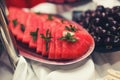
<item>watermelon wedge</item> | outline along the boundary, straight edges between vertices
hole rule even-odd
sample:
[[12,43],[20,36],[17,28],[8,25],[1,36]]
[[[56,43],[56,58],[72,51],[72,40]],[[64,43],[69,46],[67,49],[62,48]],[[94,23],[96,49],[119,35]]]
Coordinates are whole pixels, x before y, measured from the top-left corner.
[[[49,29],[49,35],[50,33],[52,37],[54,37],[51,33],[52,32],[52,28],[55,28],[56,27],[56,23],[52,21],[46,21],[43,26],[43,35],[47,36],[46,35],[46,33]],[[44,56],[48,55],[49,50],[46,50],[47,47],[46,46],[47,42],[43,39],[43,43],[42,52],[43,57]],[[49,45],[50,41],[48,44],[48,49],[50,47],[50,43]]]
[[37,37],[38,35],[37,40],[37,47],[36,52],[40,54],[42,53],[43,40],[40,36],[40,34],[43,34],[43,23],[41,23],[40,21],[38,22],[42,24],[40,25],[39,25],[38,29],[39,29],[38,33]]
[[55,59],[55,56],[56,52],[55,54],[56,47],[55,43],[56,41],[55,37],[57,36],[55,35],[57,28],[58,30],[59,25],[57,23],[53,23],[51,26],[51,33],[53,38],[51,39],[49,49],[48,59]]
[[[22,40],[23,42],[28,44],[32,40],[32,36],[30,35],[30,33],[36,31],[37,27],[38,27],[38,24],[36,20],[38,19],[36,18],[35,14],[32,14],[32,13],[29,15],[28,19],[27,18],[26,29],[25,29],[25,32],[24,32],[23,39]],[[34,16],[34,17],[33,16]]]
[[[23,36],[23,32],[24,33],[21,29],[21,24],[25,26],[23,27],[26,27],[26,21],[28,17],[28,13],[21,10],[17,8],[11,7],[9,9],[9,13],[8,18],[10,23],[9,24],[10,28],[12,31],[14,35],[16,35],[18,40],[22,40]],[[15,19],[16,21],[16,27],[15,24]],[[16,14],[17,14],[17,15],[16,16]],[[14,29],[14,30],[13,31],[13,29]]]

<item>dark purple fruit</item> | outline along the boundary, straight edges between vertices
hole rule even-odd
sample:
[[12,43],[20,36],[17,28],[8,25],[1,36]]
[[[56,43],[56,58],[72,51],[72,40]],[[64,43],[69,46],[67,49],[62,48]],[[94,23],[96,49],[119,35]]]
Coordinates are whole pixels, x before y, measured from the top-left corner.
[[81,22],[82,20],[85,16],[83,16],[81,11],[75,11],[74,10],[73,15],[72,21],[73,20],[77,22]]
[[86,12],[85,10],[85,15],[86,17],[90,17],[92,13],[91,10],[87,10]]
[[115,26],[111,26],[113,27],[110,27],[110,29],[112,33],[116,33],[117,28]]
[[115,13],[113,17],[115,21],[116,20],[119,24],[120,22],[120,13]]
[[114,6],[116,7],[112,7],[114,8],[112,9],[114,13],[116,13],[120,12],[120,6]]
[[94,37],[96,42],[97,42],[97,43],[101,41],[101,37]]
[[96,11],[104,12],[105,10],[106,9],[102,6],[97,6]]
[[96,10],[92,11],[94,10],[89,10],[85,11],[82,15],[85,17],[81,17],[81,19],[77,21],[81,21],[77,23],[81,23],[80,22],[83,24],[81,25],[84,26],[93,37],[95,41],[96,45],[96,47],[102,47],[100,46],[104,47],[108,49],[108,48],[111,49],[112,47],[119,46],[120,48],[120,6],[116,6],[111,9],[112,8],[105,8],[102,6],[97,6]]
[[120,38],[117,36],[115,36],[114,39],[114,43],[118,43],[120,40]]
[[110,24],[109,23],[105,23],[105,27],[107,30],[110,26]]
[[113,16],[112,11],[110,8],[106,8],[105,10],[105,14],[109,17],[112,17]]
[[106,43],[110,43],[111,42],[111,38],[109,36],[105,38],[104,42]]

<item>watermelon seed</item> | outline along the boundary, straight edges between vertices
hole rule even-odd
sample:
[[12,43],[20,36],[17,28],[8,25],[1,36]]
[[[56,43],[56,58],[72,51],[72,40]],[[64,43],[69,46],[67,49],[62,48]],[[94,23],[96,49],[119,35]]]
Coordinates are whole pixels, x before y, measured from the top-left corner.
[[65,20],[63,19],[61,21],[63,24]]
[[38,30],[40,29],[37,28],[35,32],[30,32],[30,34],[35,42],[37,40]]
[[48,20],[53,20],[52,14],[51,16],[49,13],[48,18]]
[[21,28],[20,26],[22,32],[26,31],[25,30],[25,26],[22,24],[20,24]]
[[14,27],[15,25],[15,28],[18,23],[17,19],[13,19],[15,20],[12,20]]

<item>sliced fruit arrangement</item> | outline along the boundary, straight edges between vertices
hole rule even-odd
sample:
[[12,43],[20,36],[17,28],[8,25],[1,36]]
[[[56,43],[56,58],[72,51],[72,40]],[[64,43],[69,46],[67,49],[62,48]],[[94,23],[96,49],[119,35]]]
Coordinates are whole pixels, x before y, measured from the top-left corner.
[[98,7],[94,10],[88,10],[84,12],[76,11],[73,13],[73,20],[80,24],[85,28],[87,29],[89,33],[93,36],[96,44],[96,47],[99,48],[101,47],[105,49],[112,49],[118,47],[120,47],[120,6],[115,6],[112,8],[106,8],[102,6],[96,6]]
[[89,33],[84,29],[81,26],[69,21],[51,15],[45,14],[39,14],[39,15],[35,13],[29,12],[25,12],[19,9],[12,7],[10,8],[9,9],[9,13],[8,17],[9,21],[9,28],[13,34],[16,38],[17,41],[21,41],[22,43],[23,44],[28,45],[28,48],[33,49],[35,49],[35,53],[40,55],[43,57],[47,57],[47,59],[54,60],[63,60],[76,59],[84,55],[89,49],[91,45],[92,43],[93,45],[93,39]]

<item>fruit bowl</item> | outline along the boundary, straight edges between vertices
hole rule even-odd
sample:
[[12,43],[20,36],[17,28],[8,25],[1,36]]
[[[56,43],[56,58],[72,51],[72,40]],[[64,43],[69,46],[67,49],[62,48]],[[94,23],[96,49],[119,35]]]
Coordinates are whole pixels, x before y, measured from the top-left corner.
[[95,49],[97,51],[104,51],[102,52],[110,51],[119,50],[120,46],[120,6],[115,6],[112,8],[107,8],[99,5],[95,10],[88,10],[82,13],[79,12],[81,11],[77,11],[73,13],[73,20],[80,24],[85,28],[88,30],[88,31],[93,37],[95,41],[96,46]]

